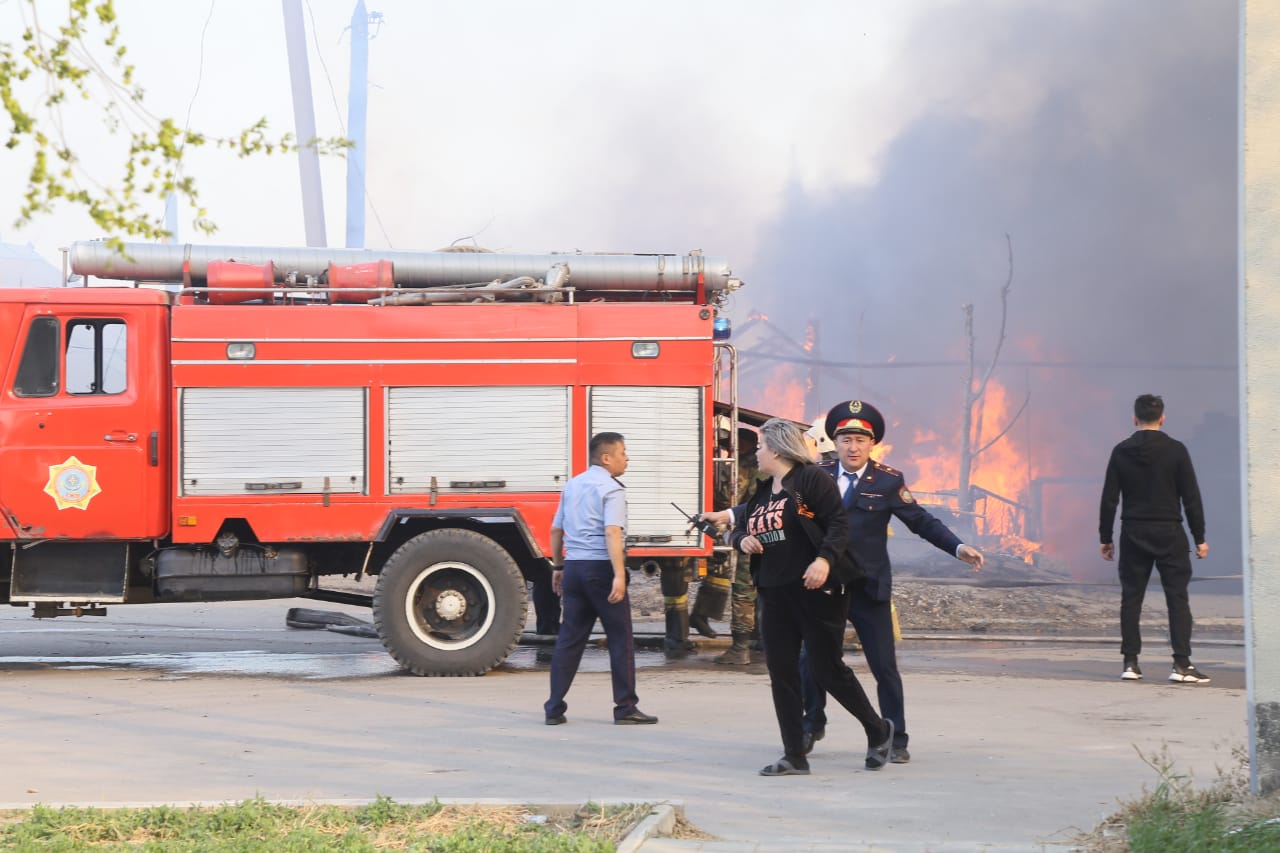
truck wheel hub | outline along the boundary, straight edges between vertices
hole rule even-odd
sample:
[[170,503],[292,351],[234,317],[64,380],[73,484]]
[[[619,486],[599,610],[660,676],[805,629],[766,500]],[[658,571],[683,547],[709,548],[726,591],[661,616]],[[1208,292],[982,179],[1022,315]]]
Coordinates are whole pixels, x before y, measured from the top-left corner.
[[461,618],[466,612],[468,606],[465,598],[459,591],[451,590],[441,593],[436,600],[435,607],[437,615],[444,620],[452,621]]

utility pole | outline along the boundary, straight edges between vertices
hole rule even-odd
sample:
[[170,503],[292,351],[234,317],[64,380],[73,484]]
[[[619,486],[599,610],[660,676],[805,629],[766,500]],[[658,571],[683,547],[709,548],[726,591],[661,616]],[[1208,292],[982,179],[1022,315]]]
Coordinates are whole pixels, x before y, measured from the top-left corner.
[[347,151],[346,198],[346,248],[363,248],[365,239],[366,124],[367,120],[369,17],[363,0],[357,0],[350,24],[351,38],[347,133],[351,146]]
[[1280,437],[1275,428],[1280,419],[1280,361],[1274,343],[1280,335],[1280,150],[1280,8],[1271,0],[1241,0],[1239,7],[1241,27],[1239,177],[1240,228],[1239,317],[1242,495],[1248,728],[1251,790],[1258,795],[1280,790],[1280,621],[1274,617],[1280,597],[1280,538],[1276,522],[1280,515],[1280,487],[1274,475],[1280,464]]
[[282,0],[287,50],[289,61],[296,136],[298,145],[298,157],[306,241],[307,247],[326,247],[327,242],[318,153],[315,146],[316,134],[305,29],[300,0]]

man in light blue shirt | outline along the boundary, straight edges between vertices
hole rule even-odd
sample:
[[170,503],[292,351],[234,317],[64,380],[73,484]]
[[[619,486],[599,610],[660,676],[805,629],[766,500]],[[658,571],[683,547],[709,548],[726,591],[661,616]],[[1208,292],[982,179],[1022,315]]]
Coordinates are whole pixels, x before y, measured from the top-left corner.
[[658,718],[639,711],[637,704],[631,608],[626,586],[624,537],[627,519],[625,488],[616,478],[625,472],[628,462],[623,435],[607,431],[593,436],[589,444],[590,468],[566,483],[551,528],[552,586],[562,598],[562,621],[552,659],[550,675],[551,694],[544,706],[546,725],[565,724],[566,696],[572,684],[597,617],[601,621],[607,640],[615,705],[614,724],[656,724]]

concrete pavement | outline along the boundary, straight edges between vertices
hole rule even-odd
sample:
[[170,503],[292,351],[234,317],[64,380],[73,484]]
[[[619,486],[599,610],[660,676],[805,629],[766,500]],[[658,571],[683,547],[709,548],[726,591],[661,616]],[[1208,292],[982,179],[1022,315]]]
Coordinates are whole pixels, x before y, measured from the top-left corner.
[[[837,713],[814,753],[809,777],[763,778],[755,772],[780,753],[764,667],[733,669],[709,665],[710,654],[671,666],[652,653],[641,656],[640,707],[662,718],[658,726],[611,726],[606,655],[593,650],[569,697],[568,726],[541,724],[548,677],[530,647],[519,650],[508,668],[474,679],[422,679],[396,674],[377,643],[325,632],[295,632],[282,628],[285,603],[120,608],[104,621],[33,622],[19,611],[0,618],[0,723],[8,736],[0,804],[224,801],[259,796],[292,800],[364,800],[380,794],[402,801],[501,799],[521,802],[668,801],[683,803],[688,820],[720,840],[701,842],[650,839],[642,851],[1031,850],[1064,843],[1158,781],[1147,761],[1165,749],[1179,771],[1205,784],[1234,762],[1232,750],[1244,744],[1243,649],[1233,644],[1200,646],[1195,661],[1216,680],[1207,686],[1168,684],[1166,658],[1144,657],[1147,681],[1123,684],[1113,643],[903,643],[901,654],[907,689],[913,763],[872,773],[862,768],[863,737],[852,719]],[[853,654],[848,661],[863,676],[863,662]]]

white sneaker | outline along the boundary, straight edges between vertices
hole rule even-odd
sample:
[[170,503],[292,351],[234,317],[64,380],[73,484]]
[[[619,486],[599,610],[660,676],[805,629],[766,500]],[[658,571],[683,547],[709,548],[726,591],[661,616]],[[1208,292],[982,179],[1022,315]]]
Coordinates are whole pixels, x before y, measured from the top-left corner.
[[1134,662],[1125,664],[1121,677],[1122,680],[1138,680],[1144,677],[1136,661]]
[[1168,681],[1182,683],[1209,683],[1211,680],[1208,676],[1197,670],[1194,665],[1189,664],[1185,667],[1174,665]]

